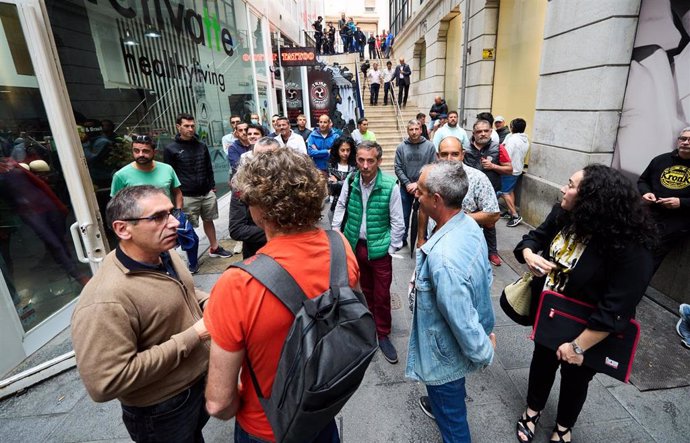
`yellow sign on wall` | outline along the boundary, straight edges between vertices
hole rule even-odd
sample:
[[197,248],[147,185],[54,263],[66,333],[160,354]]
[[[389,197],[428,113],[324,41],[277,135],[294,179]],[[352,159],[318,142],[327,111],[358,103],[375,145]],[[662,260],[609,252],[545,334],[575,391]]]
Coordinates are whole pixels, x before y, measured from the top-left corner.
[[494,55],[495,49],[493,48],[484,48],[482,54],[482,58],[485,60],[490,60],[494,59]]

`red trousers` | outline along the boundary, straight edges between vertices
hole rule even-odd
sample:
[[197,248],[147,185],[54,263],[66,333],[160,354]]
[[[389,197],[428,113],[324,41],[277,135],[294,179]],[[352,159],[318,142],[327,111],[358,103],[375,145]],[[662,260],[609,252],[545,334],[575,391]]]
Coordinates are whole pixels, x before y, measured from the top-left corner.
[[390,288],[392,281],[392,258],[387,253],[384,257],[369,261],[367,248],[365,240],[359,240],[356,246],[355,254],[360,270],[360,285],[365,296],[367,303],[375,321],[378,337],[387,337],[391,331],[391,309]]

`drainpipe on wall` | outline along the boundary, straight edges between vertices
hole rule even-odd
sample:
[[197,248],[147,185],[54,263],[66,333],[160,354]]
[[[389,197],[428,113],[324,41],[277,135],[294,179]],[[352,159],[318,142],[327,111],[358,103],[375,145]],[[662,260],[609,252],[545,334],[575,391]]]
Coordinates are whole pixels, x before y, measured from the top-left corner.
[[465,0],[465,6],[463,16],[463,53],[462,62],[461,85],[460,111],[461,121],[461,127],[466,128],[467,120],[465,116],[465,100],[466,94],[467,72],[467,64],[468,54],[472,51],[468,44],[469,32],[469,22],[470,0]]

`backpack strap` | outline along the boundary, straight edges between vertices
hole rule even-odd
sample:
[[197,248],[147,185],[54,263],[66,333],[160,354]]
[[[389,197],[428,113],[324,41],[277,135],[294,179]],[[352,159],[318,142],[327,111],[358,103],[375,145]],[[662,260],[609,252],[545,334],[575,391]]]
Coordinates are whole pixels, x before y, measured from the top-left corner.
[[341,287],[349,287],[348,269],[347,262],[347,258],[342,237],[335,231],[330,230],[325,230],[329,241],[330,249],[330,288]]
[[308,298],[301,288],[290,274],[277,262],[270,256],[263,254],[258,254],[248,263],[245,261],[235,263],[229,266],[239,268],[250,274],[271,292],[277,298],[296,316],[299,311],[302,307],[302,302]]
[[[303,291],[299,286],[294,279],[283,267],[270,256],[263,254],[258,254],[251,259],[248,263],[244,261],[231,264],[228,268],[233,267],[239,268],[250,274],[264,286],[296,316],[302,306],[302,301],[307,298]],[[264,399],[259,383],[249,357],[246,352],[245,357],[250,376],[258,398]]]

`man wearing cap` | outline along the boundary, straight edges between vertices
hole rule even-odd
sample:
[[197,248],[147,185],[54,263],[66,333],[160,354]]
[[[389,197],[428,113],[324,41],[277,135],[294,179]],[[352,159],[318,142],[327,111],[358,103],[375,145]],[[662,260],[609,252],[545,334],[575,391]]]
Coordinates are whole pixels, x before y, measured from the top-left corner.
[[499,137],[499,143],[503,143],[508,134],[510,134],[510,130],[506,124],[504,117],[499,115],[500,116],[495,117],[494,122],[495,130]]
[[446,125],[448,121],[448,115],[446,114],[441,114],[440,113],[439,118],[436,122],[432,127],[429,133],[429,138],[427,138],[433,145],[433,140],[435,135],[438,130]]
[[433,140],[434,147],[438,153],[439,149],[439,143],[445,138],[452,135],[460,140],[465,150],[469,149],[470,145],[469,139],[465,130],[458,125],[458,112],[453,110],[448,113],[448,119],[447,124],[441,127],[434,133]]

